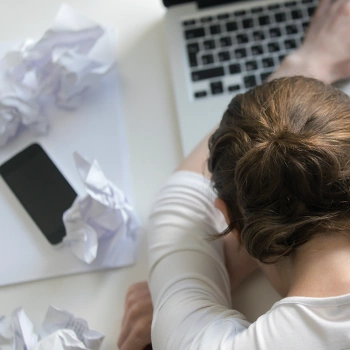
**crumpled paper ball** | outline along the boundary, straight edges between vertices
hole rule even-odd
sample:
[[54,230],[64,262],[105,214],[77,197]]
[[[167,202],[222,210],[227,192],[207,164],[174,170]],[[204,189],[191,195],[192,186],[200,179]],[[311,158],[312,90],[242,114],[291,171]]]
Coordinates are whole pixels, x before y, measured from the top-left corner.
[[51,28],[38,40],[27,40],[17,48],[7,53],[0,61],[0,146],[4,146],[9,140],[17,135],[21,127],[30,129],[39,134],[45,134],[49,128],[47,111],[49,106],[73,110],[79,107],[83,101],[87,90],[96,83],[113,68],[116,60],[116,39],[114,29],[100,26],[93,22],[84,18],[68,5],[62,5]]
[[97,331],[89,329],[88,324],[84,319],[76,318],[70,313],[50,306],[45,316],[40,333],[40,336],[34,332],[34,326],[21,307],[13,311],[11,319],[4,316],[0,317],[0,349],[3,350],[99,350],[105,336]]
[[[129,203],[123,192],[105,176],[97,161],[89,161],[77,153],[74,153],[75,164],[81,179],[85,186],[86,191],[86,195],[77,197],[72,206],[63,214],[63,220],[66,231],[66,235],[64,239],[64,244],[69,245],[74,255],[79,259],[89,264],[96,259],[100,242],[108,240],[108,251],[104,251],[105,265],[109,260],[111,266],[115,266],[117,260],[131,263],[135,257],[135,251],[138,242],[137,237],[139,228],[139,224],[134,209]],[[122,260],[119,254],[122,250],[124,255]]]

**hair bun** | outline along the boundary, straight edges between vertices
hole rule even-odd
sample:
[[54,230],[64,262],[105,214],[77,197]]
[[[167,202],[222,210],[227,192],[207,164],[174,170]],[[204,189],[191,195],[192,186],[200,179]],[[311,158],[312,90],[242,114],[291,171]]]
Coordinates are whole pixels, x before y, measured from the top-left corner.
[[[253,147],[238,161],[235,174],[238,197],[237,198],[240,209],[243,215],[244,222],[242,237],[246,236],[255,237],[255,239],[247,239],[252,247],[257,245],[256,239],[266,242],[263,248],[267,255],[282,256],[287,254],[291,249],[304,243],[309,237],[304,234],[296,236],[296,230],[314,225],[319,221],[325,219],[320,214],[339,210],[339,203],[343,203],[343,207],[348,211],[350,201],[348,189],[340,189],[338,181],[341,175],[341,165],[339,161],[339,148],[327,140],[318,137],[296,134],[283,130],[271,135],[270,139]],[[331,219],[331,214],[327,214]],[[315,215],[315,211],[319,214]]]
[[350,225],[350,100],[348,96],[336,89],[313,79],[301,77],[292,77],[275,80],[257,87],[244,94],[235,96],[228,107],[218,129],[211,138],[209,146],[210,150],[209,167],[217,194],[226,203],[230,220],[229,230],[236,226],[241,232],[242,242],[252,256],[266,263],[277,261],[280,257],[285,256],[304,243],[317,233],[345,231]]

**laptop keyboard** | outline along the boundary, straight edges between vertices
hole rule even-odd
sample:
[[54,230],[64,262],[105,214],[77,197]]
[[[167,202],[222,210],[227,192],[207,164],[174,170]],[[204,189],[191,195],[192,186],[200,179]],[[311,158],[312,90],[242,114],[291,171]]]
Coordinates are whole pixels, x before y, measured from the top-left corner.
[[214,16],[205,16],[193,18],[187,18],[182,21],[192,92],[193,99],[202,99],[214,95],[220,95],[226,93],[241,93],[262,83],[275,70],[286,55],[295,49],[302,43],[305,31],[318,4],[318,0],[300,0],[296,1],[284,1],[264,6],[254,7],[248,10],[242,10],[231,13],[227,12],[220,13]]

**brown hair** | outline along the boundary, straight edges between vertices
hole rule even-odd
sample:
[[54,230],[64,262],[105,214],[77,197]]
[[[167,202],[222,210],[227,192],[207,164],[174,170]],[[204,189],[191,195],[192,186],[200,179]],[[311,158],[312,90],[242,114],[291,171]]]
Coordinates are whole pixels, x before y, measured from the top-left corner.
[[233,98],[224,115],[219,127],[209,140],[210,155],[208,165],[217,195],[226,203],[231,225],[221,234],[227,234],[236,226],[241,233],[241,241],[250,255],[265,263],[273,263],[290,254],[316,234],[331,232],[343,232],[350,224],[350,98],[341,91],[313,79],[301,77],[293,77],[274,80]]

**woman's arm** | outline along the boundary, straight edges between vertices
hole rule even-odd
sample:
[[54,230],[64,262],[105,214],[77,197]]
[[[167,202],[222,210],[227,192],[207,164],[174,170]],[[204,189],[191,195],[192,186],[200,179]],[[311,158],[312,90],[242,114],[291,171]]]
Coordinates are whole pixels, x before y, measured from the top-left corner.
[[[240,244],[237,238],[238,232],[236,231],[223,238],[224,244],[225,261],[230,280],[231,291],[234,291],[245,278],[246,278],[256,269],[257,265],[256,261],[252,258]],[[177,171],[190,171],[198,173],[209,179],[210,179],[210,174],[207,165],[209,154],[208,142],[211,135],[215,129],[205,137],[182,163],[178,166]]]
[[285,59],[275,73],[270,76],[269,80],[281,77],[290,76],[301,75],[317,79],[327,84],[331,84],[337,81],[350,77],[350,1],[346,0],[321,0],[320,4],[315,14],[307,31],[303,45],[288,56]]
[[[146,282],[142,282],[131,286],[127,294],[125,305],[125,312],[122,325],[122,330],[118,340],[118,346],[120,350],[142,350],[146,345],[150,343],[151,337],[150,331],[151,327],[153,307],[148,286]],[[243,280],[256,268],[256,263],[239,245],[237,240],[233,235],[223,238],[223,247],[222,251],[225,256],[225,265],[228,273],[231,290],[234,290],[239,284]],[[207,160],[209,155],[208,142],[211,132],[193,151],[179,166],[175,171],[188,171],[200,174],[209,179],[210,175],[207,166]],[[227,297],[229,299],[230,290]]]

